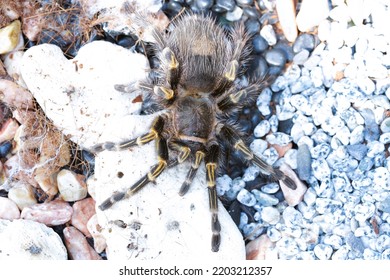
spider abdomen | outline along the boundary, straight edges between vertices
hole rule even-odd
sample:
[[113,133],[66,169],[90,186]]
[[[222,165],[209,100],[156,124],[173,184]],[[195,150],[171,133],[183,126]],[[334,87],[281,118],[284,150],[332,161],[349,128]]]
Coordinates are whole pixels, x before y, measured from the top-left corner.
[[178,138],[182,140],[192,140],[196,142],[206,142],[208,139],[214,127],[215,112],[214,108],[213,103],[210,98],[206,97],[185,96],[178,100],[176,105],[173,111],[174,120],[174,125],[178,134]]

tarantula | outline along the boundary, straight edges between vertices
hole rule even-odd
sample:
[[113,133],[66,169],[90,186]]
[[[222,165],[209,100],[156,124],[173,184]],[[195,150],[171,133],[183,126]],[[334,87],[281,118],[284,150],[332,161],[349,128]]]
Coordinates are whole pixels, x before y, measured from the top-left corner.
[[221,162],[221,147],[225,145],[240,152],[247,162],[257,165],[263,173],[275,180],[281,180],[292,189],[296,188],[295,182],[277,168],[271,166],[251,152],[240,133],[237,125],[229,120],[229,116],[244,106],[254,101],[264,86],[261,81],[252,81],[246,86],[240,86],[236,79],[243,73],[243,65],[249,55],[248,37],[241,23],[228,32],[218,25],[211,17],[192,14],[187,14],[173,21],[173,29],[165,33],[155,30],[153,35],[157,43],[155,47],[160,63],[156,78],[150,78],[136,85],[145,92],[147,101],[145,105],[150,112],[164,110],[154,121],[149,132],[134,139],[118,143],[107,142],[95,145],[93,151],[98,152],[105,150],[111,151],[128,149],[133,146],[140,146],[154,140],[156,143],[158,158],[157,164],[151,167],[150,171],[125,191],[115,193],[98,207],[102,210],[109,208],[116,202],[131,196],[147,184],[154,181],[165,169],[190,159],[192,164],[178,194],[183,195],[188,191],[201,163],[205,162],[211,221],[212,236],[211,249],[215,252],[219,250],[221,240],[220,235],[221,227],[218,218],[218,209],[216,185],[216,175]]

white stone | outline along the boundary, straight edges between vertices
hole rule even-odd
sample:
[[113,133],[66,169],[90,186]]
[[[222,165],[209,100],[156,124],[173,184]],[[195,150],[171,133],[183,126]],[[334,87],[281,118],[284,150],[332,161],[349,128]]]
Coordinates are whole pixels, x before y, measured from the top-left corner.
[[71,171],[66,169],[62,169],[57,176],[57,181],[58,189],[61,195],[61,198],[65,201],[75,201],[83,199],[87,196],[87,188],[86,184],[83,179],[84,179],[84,175],[79,175]]
[[[204,166],[201,167],[188,193],[180,198],[178,192],[189,168],[189,164],[182,164],[163,173],[156,181],[156,185],[150,184],[146,186],[132,197],[114,204],[111,208],[104,211],[97,211],[98,218],[107,244],[107,253],[110,260],[129,259],[133,258],[142,259],[178,259],[182,260],[199,259],[203,260],[224,259],[241,259],[245,258],[244,242],[240,233],[229,215],[219,202],[219,217],[221,225],[221,245],[218,253],[212,253],[211,248],[211,231],[207,189],[206,187]],[[95,176],[97,206],[116,190],[120,190],[130,186],[146,173],[156,161],[154,149],[154,145],[150,143],[132,151],[118,152],[101,152],[96,159]],[[128,225],[125,229],[112,224],[113,220],[122,220]],[[117,177],[118,172],[125,173],[121,179]],[[134,246],[132,250],[127,249],[129,244]],[[139,229],[133,226],[139,224]]]
[[280,218],[280,214],[277,208],[269,206],[265,207],[261,210],[261,218],[266,222],[273,225],[279,222]]
[[67,252],[63,243],[57,233],[52,229],[40,223],[33,221],[20,219],[12,221],[0,220],[0,260],[13,260],[17,261],[26,260],[67,260]]
[[276,1],[275,5],[279,20],[281,26],[284,34],[287,40],[291,42],[294,42],[296,38],[298,33],[297,30],[296,21],[295,17],[296,13],[294,2],[295,1],[289,0],[276,0]]
[[20,217],[20,212],[15,202],[8,198],[4,197],[0,197],[0,219],[12,220],[21,218]]
[[[125,119],[130,115],[139,112],[141,103],[130,102],[137,97],[138,93],[123,93],[115,90],[114,85],[119,84],[129,84],[139,79],[145,78],[145,73],[149,68],[148,63],[145,57],[113,44],[101,41],[96,41],[82,47],[76,57],[71,60],[66,59],[61,51],[57,46],[45,44],[32,47],[24,55],[21,72],[25,83],[45,112],[46,116],[66,135],[70,135],[72,140],[84,148],[90,147],[98,142],[118,137],[118,130],[126,135],[131,133],[131,127],[123,124],[130,121]],[[112,112],[115,107],[115,114]]]
[[326,0],[312,1],[314,0],[304,0],[301,4],[300,10],[297,15],[296,20],[297,26],[300,31],[305,32],[312,30],[314,27],[318,26],[320,22],[328,17],[329,11],[328,1]]

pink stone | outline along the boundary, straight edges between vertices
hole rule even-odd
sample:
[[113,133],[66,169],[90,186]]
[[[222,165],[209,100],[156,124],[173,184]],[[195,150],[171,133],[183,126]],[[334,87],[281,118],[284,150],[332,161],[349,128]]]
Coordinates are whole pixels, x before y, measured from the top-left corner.
[[307,189],[306,185],[298,178],[296,174],[291,168],[291,167],[286,164],[282,164],[279,169],[283,172],[294,181],[297,187],[295,190],[293,190],[286,186],[283,182],[284,181],[279,181],[280,183],[281,189],[285,198],[285,199],[289,206],[295,206],[300,203],[303,199],[304,194],[306,193]]
[[267,235],[265,233],[254,240],[253,240],[246,245],[246,256],[247,260],[265,260],[276,259],[278,258],[277,253],[274,249],[275,247],[275,243],[271,241]]
[[24,109],[33,107],[33,98],[31,93],[22,87],[15,83],[11,81],[3,79],[0,79],[0,100],[5,103],[11,108],[24,108]]
[[61,200],[55,200],[50,202],[32,205],[23,209],[21,214],[21,218],[35,221],[51,226],[59,225],[64,224],[70,220],[72,215],[73,210],[69,203],[65,202]]
[[0,219],[12,220],[21,218],[20,217],[20,212],[18,207],[16,204],[16,203],[9,199],[4,197],[0,197]]
[[71,221],[72,225],[82,232],[85,236],[90,237],[91,237],[91,233],[89,231],[87,227],[87,224],[90,218],[96,213],[95,208],[95,201],[91,198],[88,198],[78,201],[73,204],[73,213],[71,219]]
[[65,240],[65,246],[67,247],[68,253],[71,259],[76,260],[100,260],[101,258],[97,253],[88,243],[85,236],[78,230],[72,226],[64,228],[63,232]]

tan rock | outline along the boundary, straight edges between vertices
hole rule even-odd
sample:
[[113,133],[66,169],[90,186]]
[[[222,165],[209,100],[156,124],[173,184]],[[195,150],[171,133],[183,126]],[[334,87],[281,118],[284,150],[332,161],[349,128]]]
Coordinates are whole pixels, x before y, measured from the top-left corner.
[[107,246],[106,241],[103,234],[102,233],[102,228],[99,224],[97,215],[95,213],[89,220],[87,224],[87,226],[88,230],[93,238],[94,242],[94,247],[97,253],[101,253],[105,250]]
[[8,196],[8,198],[15,202],[20,210],[22,210],[26,207],[31,206],[37,203],[37,201],[34,194],[34,190],[32,186],[29,184],[25,182],[17,181],[12,187],[9,191]]
[[10,52],[15,49],[19,41],[19,37],[21,32],[21,24],[19,20],[15,20],[7,26],[4,27],[0,29],[0,54],[4,54]]
[[70,226],[64,229],[63,232],[65,240],[65,244],[68,250],[69,255],[71,259],[76,260],[100,260],[101,258],[97,253],[88,243],[84,235],[74,227]]

